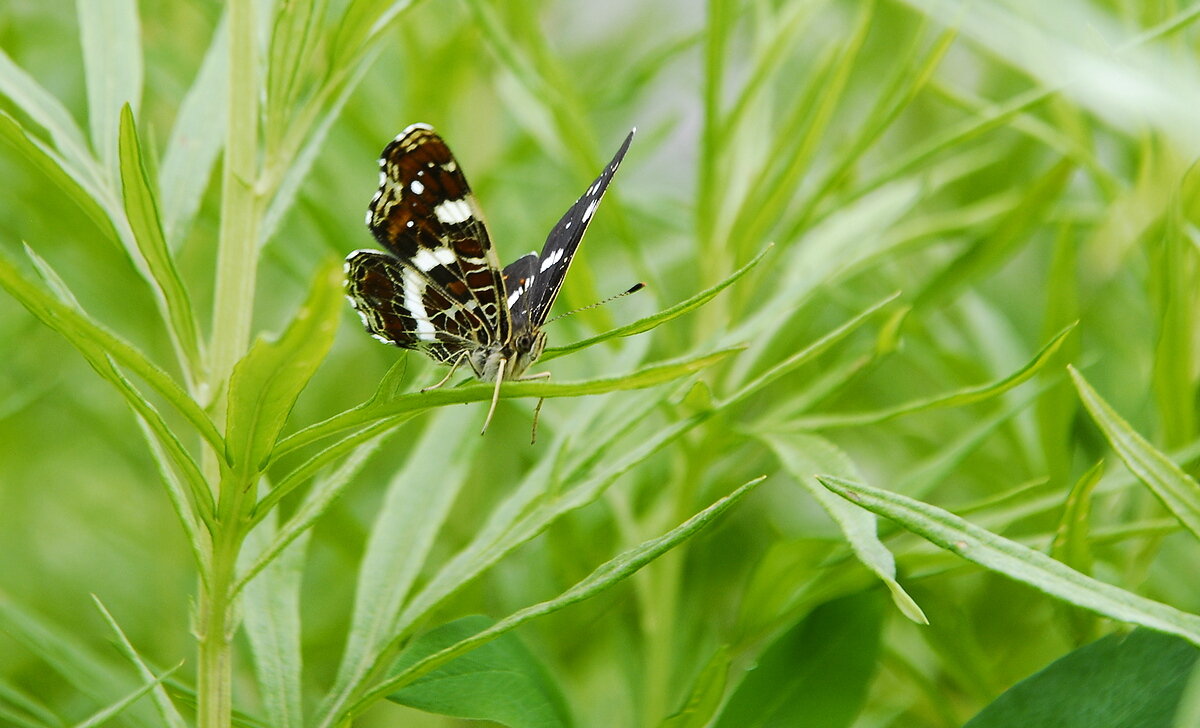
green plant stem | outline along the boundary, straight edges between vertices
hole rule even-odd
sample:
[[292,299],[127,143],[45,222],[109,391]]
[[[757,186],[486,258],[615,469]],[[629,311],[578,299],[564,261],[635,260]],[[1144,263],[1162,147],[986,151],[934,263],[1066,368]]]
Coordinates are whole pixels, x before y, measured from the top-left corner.
[[[258,250],[258,231],[261,203],[257,189],[258,60],[256,54],[255,0],[231,0],[229,7],[230,67],[228,111],[215,287],[210,373],[213,392],[225,391],[233,368],[248,349],[253,310]],[[229,472],[218,463],[223,454],[205,451],[204,470],[209,483],[215,484],[217,512],[210,534],[212,545],[211,573],[202,582],[198,604],[199,619],[197,725],[201,728],[226,728],[232,721],[232,636],[235,629],[232,586],[238,554],[244,538],[241,516],[246,479],[221,476]],[[220,428],[225,420],[225,397],[217,397],[213,415]],[[233,473],[248,469],[247,463],[229,463]]]
[[230,5],[230,86],[229,112],[222,194],[213,323],[212,372],[219,382],[227,381],[229,374],[248,346],[254,301],[257,264],[260,201],[257,195],[257,101],[254,3],[250,0],[233,0]]
[[216,728],[230,725],[232,713],[232,625],[229,620],[231,612],[230,595],[239,544],[231,528],[217,532],[224,537],[214,550],[210,578],[207,589],[202,586],[200,595],[199,632],[199,666],[197,696],[198,725],[204,728]]

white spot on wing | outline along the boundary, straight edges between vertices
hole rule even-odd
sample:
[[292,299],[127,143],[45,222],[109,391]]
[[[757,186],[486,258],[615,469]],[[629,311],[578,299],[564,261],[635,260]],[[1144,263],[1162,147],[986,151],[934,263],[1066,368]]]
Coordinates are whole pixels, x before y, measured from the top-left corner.
[[563,257],[564,251],[561,249],[556,249],[545,259],[541,261],[540,272],[544,272],[558,263]]
[[414,264],[423,272],[427,272],[435,267],[442,265],[453,265],[455,261],[455,255],[449,248],[443,247],[439,247],[431,250],[425,249],[419,249],[413,259]]
[[438,220],[444,224],[455,224],[463,222],[471,218],[472,214],[470,208],[465,199],[457,200],[445,200],[434,208],[434,213]]
[[410,188],[413,193],[418,195],[422,194],[425,188],[424,184],[418,180],[413,180],[410,184]]
[[422,301],[422,296],[426,285],[424,280],[411,269],[405,268],[402,275],[402,281],[404,304],[415,322],[417,338],[423,341],[436,341],[435,328],[429,318]]
[[582,220],[585,222],[589,221],[595,211],[599,201],[600,200],[596,199],[590,202],[583,215]]

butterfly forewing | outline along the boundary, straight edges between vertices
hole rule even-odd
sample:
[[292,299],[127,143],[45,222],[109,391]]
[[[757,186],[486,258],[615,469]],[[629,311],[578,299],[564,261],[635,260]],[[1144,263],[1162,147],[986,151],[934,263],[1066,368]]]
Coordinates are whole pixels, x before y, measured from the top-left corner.
[[524,318],[531,327],[539,327],[544,323],[561,287],[579,244],[607,188],[624,157],[637,129],[629,133],[614,157],[584,193],[561,218],[549,234],[538,259],[536,267],[530,271],[519,304],[509,303],[509,308],[516,310],[517,304],[525,314]]
[[481,344],[507,340],[511,325],[503,295],[500,266],[476,202],[460,166],[441,137],[425,124],[411,125],[385,148],[380,160],[380,187],[369,205],[366,223],[378,241],[412,272],[400,279],[402,299],[409,301],[430,298],[431,305],[456,307],[453,319],[470,327],[463,335]]

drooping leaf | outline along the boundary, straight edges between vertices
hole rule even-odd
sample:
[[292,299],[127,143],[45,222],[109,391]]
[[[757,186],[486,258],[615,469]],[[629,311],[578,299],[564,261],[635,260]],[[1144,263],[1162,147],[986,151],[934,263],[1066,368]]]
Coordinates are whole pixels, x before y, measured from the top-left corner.
[[1181,636],[1200,646],[1200,617],[1143,597],[1084,575],[1040,552],[976,526],[942,509],[898,494],[823,474],[817,478],[829,489],[858,505],[888,518],[939,546],[969,561],[1028,585],[1064,601],[1114,619]]

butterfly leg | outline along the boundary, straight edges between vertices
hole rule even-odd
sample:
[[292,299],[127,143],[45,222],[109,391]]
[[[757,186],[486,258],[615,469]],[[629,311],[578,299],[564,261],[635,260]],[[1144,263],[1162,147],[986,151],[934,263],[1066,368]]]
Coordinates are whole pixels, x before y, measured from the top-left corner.
[[[531,430],[531,445],[536,443],[537,426],[541,409],[545,398],[540,398],[533,414],[533,418]],[[549,380],[551,376],[551,372],[543,372],[533,375],[523,377],[522,380],[544,379]]]
[[508,360],[503,358],[499,360],[499,365],[495,381],[495,385],[491,402],[483,427],[481,431],[481,435],[485,434],[492,418],[498,402],[500,388]]
[[447,382],[465,358],[468,352],[464,351],[457,356],[451,364],[450,369],[444,377],[435,384],[423,388],[419,391],[426,392],[439,388]]

